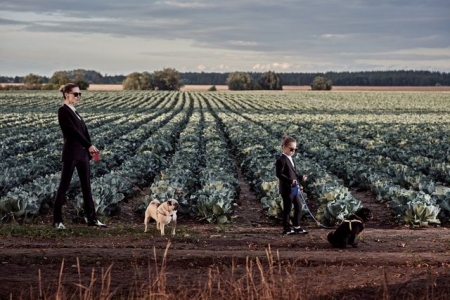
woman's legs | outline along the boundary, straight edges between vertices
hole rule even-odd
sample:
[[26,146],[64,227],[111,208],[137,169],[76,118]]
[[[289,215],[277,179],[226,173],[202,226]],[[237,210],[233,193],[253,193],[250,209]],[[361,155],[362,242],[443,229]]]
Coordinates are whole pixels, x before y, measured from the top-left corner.
[[88,222],[92,221],[96,219],[96,213],[91,190],[90,175],[90,166],[89,161],[79,161],[76,165],[77,170],[80,180],[81,188],[83,196],[84,208],[85,215],[88,220]]
[[53,217],[53,224],[60,223],[62,222],[62,208],[64,201],[65,195],[69,187],[72,177],[75,166],[75,161],[63,161],[62,164],[61,180],[57,191],[55,200],[54,204]]

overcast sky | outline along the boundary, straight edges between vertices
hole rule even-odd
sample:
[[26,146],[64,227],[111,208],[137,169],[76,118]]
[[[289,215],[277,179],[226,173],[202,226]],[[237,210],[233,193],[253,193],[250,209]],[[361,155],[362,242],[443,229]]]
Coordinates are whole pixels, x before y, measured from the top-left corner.
[[182,72],[231,72],[235,71],[316,72],[339,71],[404,70],[424,70],[450,72],[450,0],[444,0],[207,0],[187,1],[177,0],[159,1],[125,0],[0,0],[0,75],[6,76],[25,75],[32,73],[48,77],[59,70],[87,69],[110,75],[128,74],[135,71],[154,71],[170,67]]

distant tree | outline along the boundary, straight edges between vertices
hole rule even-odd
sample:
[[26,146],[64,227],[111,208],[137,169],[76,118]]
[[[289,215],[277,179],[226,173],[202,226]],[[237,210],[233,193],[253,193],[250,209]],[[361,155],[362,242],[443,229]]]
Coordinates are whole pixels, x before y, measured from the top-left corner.
[[75,75],[71,78],[71,82],[77,84],[81,91],[82,90],[87,90],[89,87],[89,83],[85,78],[85,72],[82,72],[85,70],[79,70],[79,72],[75,73]]
[[72,71],[56,71],[49,80],[48,85],[47,83],[46,89],[59,89],[61,85],[64,85],[70,82],[77,84],[81,90],[86,90],[89,88],[89,84],[87,80],[85,79],[84,74],[83,72],[79,71],[78,72]]
[[89,88],[90,84],[86,81],[83,79],[79,78],[72,81],[73,82],[79,86],[80,90],[87,90]]
[[206,91],[217,91],[217,89],[215,85],[213,85]]
[[235,73],[230,73],[226,81],[226,83],[228,86],[229,90],[251,90],[253,89],[255,84],[254,83],[252,78],[248,73],[240,72],[233,72]]
[[180,88],[184,86],[181,82],[181,78],[180,74],[176,69],[170,68],[166,68],[160,71],[155,71],[152,78],[155,89],[162,90],[167,90],[171,91],[180,90]]
[[88,70],[84,72],[83,76],[84,80],[91,84],[103,84],[107,83],[106,80],[102,74],[96,71],[90,70]]
[[13,81],[10,77],[4,76],[0,76],[0,83],[11,83]]
[[23,83],[27,86],[39,86],[42,84],[42,80],[41,76],[34,74],[30,73],[30,74],[24,77]]
[[332,82],[326,78],[321,76],[317,76],[313,81],[311,84],[312,91],[313,90],[331,90],[332,88]]
[[258,81],[259,86],[264,90],[282,90],[282,84],[281,79],[275,72],[269,71],[267,72],[262,74],[259,80]]
[[104,77],[104,83],[107,84],[122,84],[123,82],[126,78],[126,76],[122,75],[109,75],[105,74]]
[[52,76],[49,81],[49,85],[50,84],[57,86],[58,90],[61,85],[65,85],[66,83],[70,82],[68,75],[66,71],[56,71]]
[[181,73],[181,77],[182,81],[185,84],[196,85],[222,85],[226,84],[226,80],[228,76],[228,73],[218,73],[214,72],[210,73],[200,72],[199,73],[195,72],[187,72],[185,73]]
[[99,72],[91,70],[80,69],[76,69],[76,70],[65,71],[67,72],[67,76],[73,80],[71,81],[81,80],[90,83],[97,84],[101,84],[105,83],[105,79],[104,78]]
[[143,73],[135,72],[130,74],[125,78],[125,79],[122,84],[124,90],[152,90],[153,88],[151,75],[149,73],[145,72]]

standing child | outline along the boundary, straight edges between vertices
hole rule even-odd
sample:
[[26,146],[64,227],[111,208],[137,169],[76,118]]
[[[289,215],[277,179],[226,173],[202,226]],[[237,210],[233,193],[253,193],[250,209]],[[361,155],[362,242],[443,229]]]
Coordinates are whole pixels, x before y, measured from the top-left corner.
[[[283,201],[283,234],[307,234],[308,232],[301,227],[300,224],[302,206],[299,195],[301,191],[297,190],[297,193],[291,191],[298,185],[300,181],[305,181],[308,177],[305,175],[300,176],[297,174],[295,164],[292,157],[297,149],[296,146],[296,141],[293,137],[285,136],[282,141],[282,153],[275,163],[276,169],[276,175],[279,181],[279,192]],[[294,207],[294,217],[292,221],[294,228],[292,229],[290,225],[290,213],[293,205]]]

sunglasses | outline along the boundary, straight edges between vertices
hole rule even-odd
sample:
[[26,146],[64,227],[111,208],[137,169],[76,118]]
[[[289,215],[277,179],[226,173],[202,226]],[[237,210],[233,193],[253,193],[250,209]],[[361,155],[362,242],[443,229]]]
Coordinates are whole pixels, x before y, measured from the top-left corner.
[[72,94],[76,97],[81,97],[81,92],[72,92],[74,93],[69,93],[67,94]]
[[299,149],[295,148],[287,148],[292,152],[296,151]]

